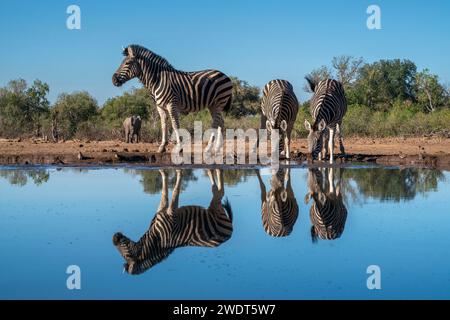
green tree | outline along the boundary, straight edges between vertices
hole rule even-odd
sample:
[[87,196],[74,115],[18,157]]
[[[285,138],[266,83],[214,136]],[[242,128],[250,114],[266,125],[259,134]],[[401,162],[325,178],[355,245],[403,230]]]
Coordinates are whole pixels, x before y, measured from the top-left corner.
[[430,74],[429,70],[426,69],[416,74],[417,96],[417,101],[422,110],[426,112],[433,112],[438,109],[448,105],[448,97],[446,89],[440,83],[437,75]]
[[59,96],[52,110],[52,115],[57,124],[58,132],[58,136],[67,139],[73,138],[79,126],[84,122],[91,120],[91,121],[98,116],[98,112],[99,110],[97,102],[88,92],[75,92],[70,94],[64,93]]
[[231,109],[229,113],[235,117],[240,117],[250,115],[254,115],[259,113],[260,107],[260,91],[258,87],[249,85],[246,81],[241,80],[235,77],[231,77],[233,85],[233,97]]
[[382,60],[370,64],[366,64],[361,68],[352,93],[349,94],[349,99],[351,104],[360,104],[365,105],[372,109],[386,111],[398,100],[403,101],[415,102],[417,100],[415,79],[417,70],[416,65],[412,62],[408,60],[402,60],[396,59],[394,60]]
[[105,103],[101,110],[102,117],[110,126],[119,127],[122,125],[124,119],[132,115],[140,115],[142,119],[146,120],[150,118],[154,119],[158,117],[154,101],[146,88],[141,88],[139,89],[133,89],[129,92],[125,92],[123,95],[108,99]]
[[0,89],[0,134],[3,136],[16,137],[26,134],[40,135],[43,118],[49,115],[49,103],[47,96],[50,87],[45,83],[39,80],[35,80],[29,88],[26,81],[22,79],[10,81],[6,87]]

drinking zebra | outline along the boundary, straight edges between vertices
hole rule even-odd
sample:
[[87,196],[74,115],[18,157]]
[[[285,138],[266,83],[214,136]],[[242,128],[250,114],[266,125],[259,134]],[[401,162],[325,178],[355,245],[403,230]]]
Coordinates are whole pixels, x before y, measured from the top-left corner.
[[279,129],[280,139],[279,145],[280,149],[280,155],[290,159],[290,144],[291,134],[298,112],[298,100],[293,90],[293,86],[287,81],[283,80],[273,80],[265,85],[263,92],[263,96],[261,104],[261,109],[262,113],[261,118],[261,128],[266,129],[270,132],[273,129]]
[[162,170],[160,172],[162,179],[162,192],[160,204],[147,232],[136,243],[121,233],[114,234],[113,243],[125,260],[124,271],[130,274],[140,274],[157,264],[170,255],[176,248],[186,246],[216,247],[229,239],[233,231],[232,222],[232,209],[227,199],[223,204],[222,199],[224,195],[223,182],[223,172],[217,168],[215,178],[212,170],[207,170],[212,186],[212,199],[208,208],[193,205],[178,207],[178,203],[181,186],[181,170],[176,170],[176,180],[170,204],[168,200],[168,182],[167,173]]
[[272,175],[271,182],[271,188],[268,194],[266,188],[258,169],[257,172],[257,177],[260,185],[261,195],[261,210],[263,227],[267,234],[276,237],[281,237],[288,236],[292,231],[298,217],[299,209],[292,187],[290,177],[290,168],[278,170],[276,174]]
[[342,179],[339,177],[338,185],[335,189],[334,182],[334,168],[325,168],[325,176],[328,176],[328,181],[324,181],[321,171],[317,168],[309,169],[308,178],[308,184],[309,192],[305,197],[305,203],[309,202],[312,197],[313,203],[310,209],[310,218],[312,223],[311,232],[312,241],[316,242],[318,238],[325,240],[333,240],[339,238],[343,233],[347,216],[347,210],[342,197],[340,184]]
[[181,149],[181,143],[179,131],[179,113],[185,114],[199,111],[208,107],[212,117],[212,128],[217,129],[210,137],[206,151],[210,151],[215,142],[215,153],[219,150],[223,142],[222,132],[224,121],[222,112],[230,110],[232,99],[232,83],[229,77],[217,70],[208,70],[193,72],[186,72],[175,69],[166,59],[139,45],[129,45],[123,52],[125,58],[113,76],[112,81],[115,86],[120,86],[131,79],[137,77],[150,92],[156,103],[161,122],[162,132],[162,142],[157,152],[165,152],[168,141],[166,119],[169,114],[176,141],[176,148]]
[[314,121],[312,125],[305,119],[305,128],[309,131],[308,138],[308,149],[313,159],[317,159],[322,160],[323,154],[322,148],[326,143],[323,131],[327,130],[328,140],[328,151],[331,165],[334,161],[334,138],[335,132],[338,136],[341,154],[345,154],[341,131],[343,118],[347,110],[347,103],[343,86],[340,82],[330,79],[323,80],[317,83],[310,78],[305,77],[313,93],[310,103],[310,110]]

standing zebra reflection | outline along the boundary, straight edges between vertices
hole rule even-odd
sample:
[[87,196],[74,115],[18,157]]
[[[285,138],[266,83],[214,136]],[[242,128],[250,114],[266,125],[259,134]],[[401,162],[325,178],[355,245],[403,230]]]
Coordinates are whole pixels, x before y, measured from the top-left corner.
[[347,216],[347,211],[341,192],[341,169],[339,173],[338,185],[335,188],[334,181],[334,168],[324,168],[326,180],[318,168],[309,169],[308,178],[308,184],[309,192],[305,197],[305,203],[309,202],[312,197],[313,203],[310,209],[310,218],[312,223],[311,232],[312,241],[317,243],[317,238],[325,240],[333,240],[339,238],[343,233]]
[[261,210],[263,227],[267,234],[276,237],[281,237],[288,236],[292,231],[298,217],[299,209],[291,184],[290,175],[290,168],[278,170],[271,178],[271,189],[267,194],[265,185],[258,169],[257,176],[260,186],[261,192]]
[[212,198],[208,208],[197,206],[188,206],[178,207],[178,203],[181,186],[181,170],[176,170],[176,180],[170,204],[168,200],[168,184],[167,173],[161,169],[162,183],[162,192],[160,204],[147,232],[136,243],[121,233],[114,234],[113,243],[126,261],[124,265],[125,271],[131,274],[140,274],[160,262],[172,253],[176,248],[186,246],[216,247],[229,239],[233,231],[232,222],[232,212],[230,203],[226,200],[222,204],[222,199],[224,195],[223,180],[223,174],[222,170],[215,169],[216,177],[213,170],[207,170],[212,186]]

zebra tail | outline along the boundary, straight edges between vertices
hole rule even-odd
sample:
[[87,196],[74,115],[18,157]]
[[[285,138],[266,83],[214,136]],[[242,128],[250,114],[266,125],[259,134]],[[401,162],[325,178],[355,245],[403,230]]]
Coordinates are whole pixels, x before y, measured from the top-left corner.
[[233,214],[231,205],[227,197],[224,202],[223,201],[222,205],[227,213],[228,216],[231,222],[233,222]]
[[317,84],[310,76],[306,76],[305,78],[308,83],[309,86],[312,92],[315,92],[315,88]]

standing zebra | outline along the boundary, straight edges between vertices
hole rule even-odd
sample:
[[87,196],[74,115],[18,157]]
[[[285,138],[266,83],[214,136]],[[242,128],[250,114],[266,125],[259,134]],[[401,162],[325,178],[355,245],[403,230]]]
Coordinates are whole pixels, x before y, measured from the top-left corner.
[[126,261],[123,269],[130,274],[140,274],[157,264],[170,255],[176,248],[186,246],[216,247],[229,239],[233,231],[232,222],[232,211],[228,200],[221,202],[224,195],[222,170],[216,169],[216,178],[214,178],[213,170],[207,170],[212,186],[212,199],[208,208],[197,206],[188,206],[178,207],[178,202],[181,186],[181,170],[176,170],[176,180],[170,204],[168,200],[168,183],[167,173],[161,170],[162,182],[162,192],[160,204],[156,214],[152,221],[148,230],[136,243],[121,233],[114,234],[113,243]]
[[276,237],[281,237],[288,236],[292,231],[298,217],[299,209],[292,187],[290,179],[290,168],[277,170],[279,171],[271,177],[271,190],[267,194],[265,185],[260,175],[259,170],[257,170],[257,177],[260,185],[261,193],[261,210],[263,227],[267,234]]
[[298,100],[293,90],[293,86],[286,80],[273,80],[265,85],[263,92],[263,96],[261,104],[261,109],[262,113],[261,118],[261,128],[266,129],[270,132],[273,129],[281,130],[280,135],[280,140],[279,144],[280,150],[280,155],[284,155],[288,160],[290,157],[290,144],[291,134],[298,111]]
[[161,122],[162,132],[162,142],[157,152],[165,152],[168,141],[166,119],[168,114],[171,120],[173,130],[175,134],[177,148],[181,150],[181,142],[179,132],[179,113],[185,114],[199,111],[208,107],[212,116],[212,128],[217,129],[210,137],[206,151],[210,151],[215,141],[215,153],[220,149],[223,140],[222,133],[224,122],[222,112],[230,110],[232,99],[232,83],[229,77],[217,70],[207,70],[195,72],[188,72],[180,71],[171,66],[167,60],[147,49],[137,45],[130,45],[122,51],[125,57],[121,65],[112,77],[112,81],[115,86],[120,86],[131,79],[137,77],[150,92],[156,103]]
[[319,158],[321,161],[323,156],[322,147],[326,142],[323,136],[326,128],[329,137],[328,146],[328,151],[331,165],[333,163],[334,135],[337,133],[339,140],[341,154],[345,154],[341,131],[342,123],[343,118],[347,110],[347,104],[344,89],[341,83],[335,80],[327,79],[316,83],[310,77],[305,77],[313,93],[310,103],[310,109],[314,122],[312,125],[305,119],[305,128],[309,131],[308,140],[308,149],[313,159]]
[[325,168],[325,177],[328,171],[328,189],[323,178],[322,173],[318,168],[309,169],[308,178],[308,184],[309,192],[305,197],[305,203],[309,202],[312,197],[313,203],[310,209],[310,218],[312,223],[311,232],[312,242],[316,242],[318,237],[325,240],[333,240],[339,238],[343,233],[347,216],[347,210],[342,198],[340,183],[341,185],[341,177],[339,177],[338,185],[335,189],[334,182],[334,168]]

